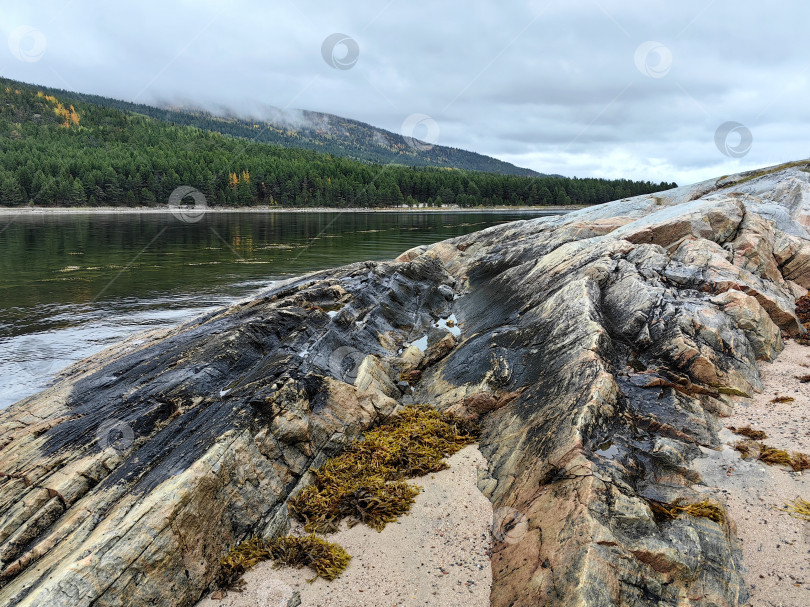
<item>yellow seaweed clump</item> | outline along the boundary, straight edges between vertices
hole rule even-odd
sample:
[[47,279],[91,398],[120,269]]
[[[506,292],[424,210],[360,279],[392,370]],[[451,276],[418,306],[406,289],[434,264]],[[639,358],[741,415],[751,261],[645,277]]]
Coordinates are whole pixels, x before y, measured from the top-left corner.
[[215,581],[218,588],[240,590],[243,584],[242,574],[259,562],[273,559],[277,565],[312,568],[319,577],[332,581],[345,569],[351,557],[341,546],[316,537],[314,533],[336,531],[342,518],[348,518],[350,525],[362,522],[379,531],[410,508],[420,488],[406,483],[404,479],[439,471],[449,467],[444,458],[475,442],[478,432],[477,425],[425,405],[404,407],[396,416],[364,434],[363,440],[352,443],[341,455],[330,459],[314,473],[316,481],[290,500],[289,507],[291,514],[306,524],[305,528],[311,535],[286,537],[270,540],[254,537],[232,548],[222,560],[220,571]]
[[768,435],[763,431],[754,429],[749,425],[738,428],[731,426],[727,428],[738,435],[744,436],[751,439],[760,440],[768,438]]
[[230,550],[220,562],[220,570],[215,581],[217,587],[231,589],[240,590],[245,583],[241,578],[245,572],[260,562],[272,558],[266,544],[266,540],[258,537],[254,537],[239,544]]
[[302,522],[308,532],[329,533],[337,530],[342,519],[347,518],[350,525],[363,523],[379,531],[402,514],[408,512],[419,490],[417,486],[406,483],[404,479],[439,471],[449,467],[443,458],[476,441],[477,429],[475,425],[427,406],[409,405],[389,420],[364,434],[364,439],[351,444],[341,455],[330,459],[314,473],[316,480],[289,501],[290,514]]
[[696,517],[700,517],[709,519],[720,524],[725,523],[725,512],[722,507],[707,500],[695,503],[684,503],[680,498],[669,504],[650,500],[648,502],[657,521],[661,522],[674,519],[682,514],[686,514]]
[[810,521],[810,502],[801,498],[798,498],[787,504],[783,511],[787,511],[790,515],[803,520]]
[[318,577],[331,581],[338,577],[347,567],[351,557],[341,546],[327,541],[312,534],[300,537],[294,536],[289,536],[276,539],[270,545],[270,552],[277,565],[284,565],[298,568],[309,567],[313,569],[317,575],[312,581]]
[[738,441],[732,445],[734,449],[741,453],[743,458],[747,458],[750,454],[753,441]]
[[295,536],[288,536],[271,540],[255,537],[243,542],[232,548],[221,561],[221,567],[215,582],[219,588],[241,591],[245,583],[241,575],[260,562],[273,559],[276,566],[286,565],[298,568],[309,567],[317,573],[314,579],[321,577],[331,582],[344,571],[352,557],[340,546],[312,535],[299,537]]
[[759,445],[760,449],[758,459],[768,464],[777,465],[791,466],[791,456],[787,451],[771,447],[761,443]]
[[810,469],[810,455],[800,452],[790,452],[780,449],[771,447],[761,442],[752,440],[745,440],[734,443],[733,448],[741,453],[743,458],[747,458],[755,453],[758,460],[770,465],[778,465],[787,466],[798,472]]

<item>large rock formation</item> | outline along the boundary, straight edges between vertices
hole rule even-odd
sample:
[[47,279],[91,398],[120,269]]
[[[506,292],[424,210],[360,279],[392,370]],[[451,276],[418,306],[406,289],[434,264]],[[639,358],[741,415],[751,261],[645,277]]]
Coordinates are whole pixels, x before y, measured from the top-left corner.
[[[805,162],[788,166],[616,202],[562,216],[513,223],[407,252],[394,262],[358,264],[289,281],[258,298],[209,315],[171,331],[117,348],[70,368],[53,387],[0,412],[0,605],[191,605],[208,589],[229,546],[255,533],[280,534],[287,525],[286,499],[311,478],[308,471],[404,402],[427,402],[481,419],[489,473],[479,484],[494,504],[499,523],[493,557],[492,605],[742,605],[746,599],[733,524],[686,516],[667,521],[654,516],[650,503],[714,499],[690,464],[702,446],[717,446],[718,417],[730,411],[734,396],[750,394],[761,386],[755,361],[777,356],[784,336],[802,332],[792,304],[810,285],[810,174]],[[454,312],[462,333],[441,321]],[[424,353],[408,345],[424,336]]]

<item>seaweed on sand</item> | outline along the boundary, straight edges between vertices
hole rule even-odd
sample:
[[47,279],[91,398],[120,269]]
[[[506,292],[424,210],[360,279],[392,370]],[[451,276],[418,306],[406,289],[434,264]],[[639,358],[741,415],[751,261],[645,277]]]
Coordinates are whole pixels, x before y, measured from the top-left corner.
[[752,443],[752,441],[738,441],[732,445],[734,449],[741,453],[743,458],[747,458],[750,454]]
[[745,440],[734,443],[733,448],[741,453],[742,457],[746,458],[752,455],[752,451],[756,450],[758,460],[770,465],[778,465],[787,466],[798,472],[810,469],[810,455],[800,452],[789,452],[785,450],[771,447],[761,442],[750,440]]
[[749,425],[738,428],[731,426],[727,428],[737,435],[744,436],[751,439],[759,440],[768,438],[768,435],[763,431],[754,429]]
[[275,561],[276,566],[285,565],[298,568],[311,567],[316,573],[315,579],[319,577],[332,581],[346,568],[351,557],[343,548],[336,544],[328,542],[313,535],[303,536],[288,536],[271,540],[255,537],[239,544],[230,550],[221,561],[221,567],[215,583],[218,587],[237,591],[241,591],[244,586],[243,574],[248,570],[260,562],[271,559]]
[[803,520],[810,521],[810,502],[801,498],[798,498],[787,504],[783,510],[789,513],[790,515]]
[[266,546],[266,540],[258,537],[254,537],[235,546],[220,560],[220,570],[215,581],[216,587],[241,591],[245,581],[241,579],[243,574],[258,563],[271,557],[270,553]]
[[810,469],[810,455],[804,453],[798,452],[793,452],[791,459],[791,466],[793,470],[798,472]]
[[[443,458],[476,441],[478,425],[423,405],[410,405],[376,428],[365,433],[363,440],[352,443],[341,455],[330,459],[314,472],[315,484],[307,487],[289,501],[290,513],[305,523],[305,528],[309,533],[336,531],[342,518],[349,518],[350,525],[362,522],[379,531],[409,509],[419,491],[418,487],[408,484],[404,479],[439,471],[448,467]],[[260,561],[272,559],[279,565],[313,568],[318,576],[331,581],[345,569],[351,557],[342,547],[312,535],[302,537],[291,536],[270,540],[255,537],[236,546],[222,559],[220,571],[215,581],[218,587],[240,591],[244,583],[241,575]]]
[[448,467],[443,458],[476,441],[477,429],[475,425],[436,410],[431,407],[410,405],[386,422],[363,435],[364,439],[351,444],[341,455],[330,459],[314,473],[316,481],[290,500],[290,513],[304,523],[306,531],[325,533],[337,531],[341,519],[347,518],[350,526],[362,522],[379,531],[398,516],[409,511],[419,490],[416,486],[406,483],[404,479],[439,471]]
[[340,575],[346,568],[351,558],[349,554],[340,546],[318,537],[313,534],[301,537],[291,536],[282,537],[272,541],[269,546],[270,552],[277,565],[284,565],[298,568],[309,567],[313,569],[317,575],[312,581],[318,577],[331,581]]
[[761,443],[759,445],[760,450],[758,459],[768,464],[791,466],[791,456],[787,451],[771,447]]

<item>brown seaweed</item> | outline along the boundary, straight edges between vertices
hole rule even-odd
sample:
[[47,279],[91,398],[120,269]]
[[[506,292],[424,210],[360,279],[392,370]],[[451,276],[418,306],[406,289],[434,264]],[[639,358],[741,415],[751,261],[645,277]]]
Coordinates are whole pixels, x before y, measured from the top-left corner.
[[243,574],[248,570],[260,562],[273,559],[277,566],[284,565],[298,568],[309,567],[317,573],[314,579],[320,577],[332,581],[344,571],[351,558],[343,548],[313,535],[303,536],[288,536],[271,540],[255,537],[236,545],[221,561],[221,568],[215,582],[218,587],[231,590],[241,591],[244,586]]
[[754,429],[749,425],[738,428],[731,426],[728,427],[729,430],[738,435],[744,436],[748,438],[756,440],[760,440],[768,438],[768,435],[763,431]]
[[402,514],[408,512],[419,490],[417,486],[406,483],[404,479],[439,471],[448,467],[443,457],[454,453],[475,441],[477,430],[474,425],[426,406],[411,405],[404,408],[397,416],[365,434],[363,440],[353,443],[340,455],[329,460],[314,472],[315,482],[290,500],[290,514],[304,523],[306,531],[325,533],[336,531],[341,520],[348,519],[349,525],[363,523],[379,531]]
[[652,510],[655,519],[658,523],[674,519],[683,514],[685,514],[695,517],[700,517],[709,519],[720,524],[725,523],[725,510],[719,505],[707,500],[694,503],[684,503],[680,498],[670,503],[665,503],[652,500],[647,500]]

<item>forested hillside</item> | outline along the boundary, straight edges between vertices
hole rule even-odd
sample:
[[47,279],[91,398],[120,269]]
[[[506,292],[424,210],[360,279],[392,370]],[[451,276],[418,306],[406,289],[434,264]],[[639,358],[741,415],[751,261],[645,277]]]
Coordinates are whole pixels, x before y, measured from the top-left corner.
[[407,166],[428,166],[454,168],[512,175],[544,176],[534,170],[519,167],[492,157],[461,149],[438,145],[421,147],[409,145],[404,136],[365,123],[329,114],[307,111],[284,112],[276,109],[277,119],[265,120],[249,119],[232,116],[218,116],[202,110],[156,107],[93,95],[80,95],[56,89],[42,90],[70,102],[83,101],[110,108],[137,113],[180,126],[192,126],[205,130],[281,146],[308,149],[377,164],[399,164]]
[[383,207],[407,203],[456,204],[463,207],[511,205],[590,204],[672,188],[675,184],[615,180],[517,176],[443,168],[420,168],[366,163],[313,151],[252,142],[188,126],[173,125],[143,115],[70,98],[60,98],[34,86],[0,79],[0,205],[85,206],[152,206],[167,203],[171,191],[184,184],[201,190],[210,205],[274,205],[304,207]]

